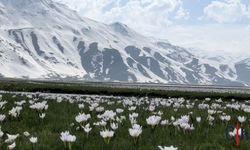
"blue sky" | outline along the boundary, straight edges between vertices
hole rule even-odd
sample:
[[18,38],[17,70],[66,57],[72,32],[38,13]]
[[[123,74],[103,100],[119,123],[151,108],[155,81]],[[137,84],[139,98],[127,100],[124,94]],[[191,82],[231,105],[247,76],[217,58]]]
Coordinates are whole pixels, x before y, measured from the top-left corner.
[[232,55],[239,54],[239,56],[243,52],[250,52],[250,0],[57,0],[68,5],[70,7],[78,11],[82,16],[86,17],[109,24],[113,22],[121,22],[141,33],[148,36],[152,36],[159,38],[167,39],[171,42],[178,45],[203,50],[207,52],[227,53]]

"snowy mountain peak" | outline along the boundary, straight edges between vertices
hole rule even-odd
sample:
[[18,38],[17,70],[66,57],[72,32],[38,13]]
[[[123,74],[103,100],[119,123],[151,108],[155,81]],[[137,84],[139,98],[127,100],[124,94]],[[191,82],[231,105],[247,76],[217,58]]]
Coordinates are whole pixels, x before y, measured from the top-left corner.
[[0,0],[0,76],[9,77],[38,78],[72,78],[80,80],[147,82],[182,83],[195,84],[216,84],[239,85],[246,85],[250,84],[249,76],[250,70],[246,62],[237,63],[230,58],[218,59],[212,59],[200,57],[195,55],[187,49],[173,45],[166,40],[158,40],[154,38],[149,38],[142,35],[131,29],[127,25],[117,22],[110,25],[97,22],[87,18],[82,17],[66,6],[49,0]]
[[[51,10],[52,4],[53,2],[49,0],[0,0],[0,5],[5,11],[6,12],[1,14],[4,15],[10,19],[13,19],[13,17],[21,17],[21,16],[25,17],[32,16],[30,17],[37,15],[38,13],[45,14],[50,8]],[[20,18],[15,18],[18,19],[22,19]]]
[[250,68],[250,58],[246,58],[248,59],[245,59],[239,62],[239,63],[243,63],[244,64],[249,65]]
[[123,35],[128,35],[129,34],[128,27],[128,26],[119,22],[114,22],[116,23],[112,23],[110,26],[117,32],[118,32]]
[[15,8],[24,8],[28,6],[36,4],[37,6],[43,4],[49,4],[53,2],[50,0],[0,0],[0,4],[1,3],[6,6],[11,6]]

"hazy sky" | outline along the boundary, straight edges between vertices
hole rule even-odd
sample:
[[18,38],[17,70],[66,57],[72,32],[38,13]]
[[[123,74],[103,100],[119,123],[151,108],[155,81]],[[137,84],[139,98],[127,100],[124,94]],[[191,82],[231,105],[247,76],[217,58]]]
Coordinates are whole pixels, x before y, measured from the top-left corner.
[[117,22],[118,21],[126,24],[137,31],[145,35],[160,38],[167,39],[171,42],[182,46],[204,50],[212,53],[216,52],[220,54],[236,54],[243,55],[250,54],[250,0],[56,0],[67,4],[72,8],[78,10],[80,14],[86,17],[107,23]]

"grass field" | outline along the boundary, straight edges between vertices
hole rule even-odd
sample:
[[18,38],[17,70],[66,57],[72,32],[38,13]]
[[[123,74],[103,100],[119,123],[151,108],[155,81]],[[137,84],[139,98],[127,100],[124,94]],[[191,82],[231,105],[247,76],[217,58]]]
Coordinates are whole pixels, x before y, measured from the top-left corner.
[[124,88],[110,87],[100,86],[93,84],[70,83],[61,82],[53,82],[21,80],[0,80],[0,90],[9,91],[33,92],[41,92],[56,93],[79,94],[93,94],[102,95],[125,96],[132,96],[141,97],[145,96],[152,97],[158,97],[165,98],[172,97],[176,98],[181,97],[189,99],[203,99],[207,97],[216,99],[221,98],[227,100],[235,99],[239,100],[243,100],[250,99],[250,94],[238,93],[234,93],[226,92],[228,93],[210,92],[206,92],[184,91],[170,91],[155,89],[128,88]]
[[[14,149],[21,150],[33,149],[50,150],[59,150],[66,149],[60,137],[61,132],[68,131],[76,137],[76,141],[71,143],[73,150],[103,150],[131,150],[135,149],[146,150],[157,150],[159,146],[173,146],[181,150],[214,150],[249,149],[250,144],[248,140],[240,140],[240,148],[235,148],[235,144],[234,140],[227,140],[226,135],[227,124],[235,126],[238,117],[243,116],[243,121],[242,126],[249,131],[249,118],[250,102],[246,100],[229,100],[210,98],[191,99],[187,98],[159,98],[137,97],[105,96],[85,95],[45,94],[39,93],[27,94],[3,93],[0,104],[0,114],[6,117],[1,123],[1,130],[4,134],[1,139],[0,146],[1,150],[8,149],[8,146],[15,142],[16,146]],[[134,143],[135,139],[128,133],[133,124],[139,124],[142,128],[142,132],[138,138],[138,142]],[[99,133],[106,129],[113,131],[114,135],[108,144],[105,143],[103,138]],[[75,117],[80,113],[90,114],[91,118],[78,124]],[[7,134],[20,134],[14,141],[6,143]],[[149,117],[155,115],[159,120],[150,118],[155,124],[154,128],[146,121]],[[40,105],[43,109],[39,111],[31,108],[34,104],[39,107],[39,102],[48,102]],[[88,136],[84,129],[87,123],[92,128]],[[29,140],[32,136],[38,139],[37,143],[33,144]],[[13,117],[13,110],[10,114],[10,110],[18,107],[20,109],[16,109],[17,115]],[[111,127],[111,122],[118,126],[117,130]],[[230,115],[230,120],[224,121],[220,118],[229,118]],[[27,137],[23,134],[26,131],[30,133]],[[47,109],[43,108],[43,104],[48,105]],[[41,113],[46,114],[44,118],[41,117]],[[200,123],[197,117],[201,118]]]

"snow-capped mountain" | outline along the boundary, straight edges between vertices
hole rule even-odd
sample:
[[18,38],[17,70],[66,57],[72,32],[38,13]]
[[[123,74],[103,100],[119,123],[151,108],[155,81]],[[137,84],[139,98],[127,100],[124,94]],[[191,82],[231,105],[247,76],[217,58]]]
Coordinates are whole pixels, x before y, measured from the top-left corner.
[[218,57],[201,57],[193,54],[184,48],[173,45],[166,40],[160,40],[143,36],[122,23],[104,24],[81,16],[66,6],[49,0],[0,0],[0,76],[7,77],[30,78],[72,78],[82,80],[111,81],[148,82],[178,83],[199,84],[216,84],[239,85],[248,85],[250,81],[249,77],[250,73],[250,59],[234,61],[230,58]]

